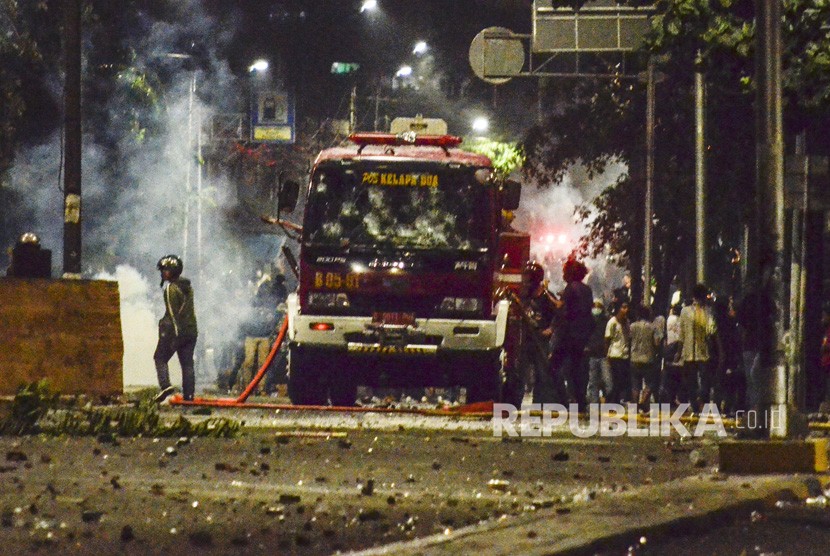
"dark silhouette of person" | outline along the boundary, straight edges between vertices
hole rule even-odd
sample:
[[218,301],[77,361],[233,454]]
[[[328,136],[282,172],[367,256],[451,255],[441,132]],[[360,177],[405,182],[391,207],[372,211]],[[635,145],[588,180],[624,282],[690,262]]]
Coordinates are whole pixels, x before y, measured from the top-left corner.
[[590,287],[581,281],[588,275],[587,266],[574,258],[570,258],[563,264],[563,278],[567,284],[561,295],[557,312],[554,338],[552,344],[550,369],[555,381],[560,382],[564,380],[569,401],[576,402],[581,410],[585,408],[587,389],[587,369],[586,348],[594,328],[595,322],[592,314],[593,294]]

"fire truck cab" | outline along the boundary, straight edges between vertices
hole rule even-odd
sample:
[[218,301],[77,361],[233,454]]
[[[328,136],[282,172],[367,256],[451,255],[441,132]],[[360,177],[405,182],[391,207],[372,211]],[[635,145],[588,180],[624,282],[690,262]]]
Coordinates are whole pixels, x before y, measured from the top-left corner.
[[518,206],[519,183],[496,178],[489,158],[458,149],[462,139],[449,135],[426,135],[408,131],[401,133],[357,133],[350,136],[351,146],[324,149],[315,160],[308,185],[299,256],[299,289],[288,298],[289,395],[293,404],[353,406],[358,385],[398,387],[433,386],[465,386],[468,402],[500,399],[509,369],[515,365],[521,333],[520,324],[501,288],[518,288],[529,245],[527,235],[502,232],[501,211]]

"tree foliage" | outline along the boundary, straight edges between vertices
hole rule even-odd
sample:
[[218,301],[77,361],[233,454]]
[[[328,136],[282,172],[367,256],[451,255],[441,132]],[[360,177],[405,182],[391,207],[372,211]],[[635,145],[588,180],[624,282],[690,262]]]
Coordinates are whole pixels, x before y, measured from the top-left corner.
[[525,158],[520,146],[515,143],[503,142],[481,139],[474,139],[466,148],[473,152],[489,157],[493,163],[494,167],[499,174],[503,176],[508,176],[523,165]]
[[[15,138],[25,111],[25,104],[23,90],[23,74],[26,66],[42,60],[37,44],[29,29],[26,18],[16,0],[0,0],[0,176],[10,165],[16,144]],[[45,3],[37,3],[36,9],[46,10]]]

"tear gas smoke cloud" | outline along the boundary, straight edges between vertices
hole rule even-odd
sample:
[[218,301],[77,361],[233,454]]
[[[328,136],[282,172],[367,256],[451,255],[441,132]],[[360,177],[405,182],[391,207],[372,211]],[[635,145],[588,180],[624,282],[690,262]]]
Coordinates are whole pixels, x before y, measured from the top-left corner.
[[[618,177],[626,171],[625,165],[611,162],[604,173],[589,178],[581,166],[573,166],[560,183],[542,187],[535,181],[523,183],[521,204],[516,213],[515,228],[531,233],[531,257],[545,265],[552,290],[557,292],[564,288],[561,272],[562,263],[577,245],[579,240],[587,231],[586,223],[576,222],[575,208],[589,203],[605,189],[617,181]],[[611,291],[622,283],[623,270],[604,257],[600,256],[584,260],[591,273],[586,281],[592,287],[595,297],[609,298]]]
[[[154,350],[157,338],[156,328],[157,316],[157,304],[150,303],[156,292],[148,279],[137,270],[127,265],[118,265],[113,273],[102,272],[96,275],[94,279],[118,281],[121,304],[121,323],[124,342],[124,385],[155,385],[155,370],[151,354]],[[174,382],[181,380],[181,370],[175,357],[171,362],[171,377]]]
[[[247,246],[228,229],[222,211],[235,203],[234,189],[225,175],[214,176],[202,182],[202,240],[197,247],[197,158],[195,148],[200,119],[206,123],[214,112],[229,109],[227,99],[238,100],[240,88],[225,63],[209,51],[208,63],[193,73],[182,67],[160,100],[163,117],[159,132],[148,133],[142,144],[130,137],[118,146],[118,167],[114,169],[111,156],[85,136],[83,150],[83,266],[86,275],[119,281],[124,342],[124,380],[126,386],[155,385],[156,380],[152,357],[157,337],[157,322],[164,310],[155,264],[159,258],[169,253],[185,254],[185,275],[193,281],[201,347],[218,349],[223,341],[234,340],[240,325],[251,315],[249,285],[251,257],[247,256]],[[57,133],[48,143],[19,151],[10,175],[11,186],[23,199],[33,218],[23,224],[26,230],[37,231],[45,248],[53,249],[53,275],[60,275],[63,243],[62,194],[59,183],[60,137]],[[208,41],[198,46],[215,47],[227,38],[217,24],[202,11],[198,1],[181,2],[178,22],[147,22],[148,32],[135,44],[137,65],[155,63],[167,53],[177,52],[183,44],[190,45],[189,36]],[[197,387],[215,385],[215,368],[212,361],[197,361]],[[190,206],[186,247],[184,228],[186,199]],[[174,357],[170,368],[174,379],[180,371]],[[199,274],[196,262],[200,253],[204,269]],[[194,78],[198,89],[191,99],[190,88]],[[261,241],[279,243],[283,238],[276,236]],[[203,103],[199,93],[212,97]],[[278,245],[268,252],[278,254]],[[119,108],[113,100],[113,114]]]

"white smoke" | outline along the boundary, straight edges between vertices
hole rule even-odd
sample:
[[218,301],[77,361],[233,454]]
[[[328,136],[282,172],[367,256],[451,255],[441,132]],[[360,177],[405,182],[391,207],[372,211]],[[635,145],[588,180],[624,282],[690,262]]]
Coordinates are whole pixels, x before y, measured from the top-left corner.
[[[577,246],[579,241],[587,232],[587,222],[578,222],[575,213],[577,207],[589,204],[608,187],[616,182],[619,176],[626,171],[625,164],[611,162],[603,173],[589,178],[583,167],[576,165],[569,169],[559,184],[541,184],[534,181],[524,182],[520,207],[516,212],[514,227],[531,234],[531,257],[545,266],[551,289],[558,293],[564,286],[561,273],[562,263]],[[584,260],[591,273],[586,281],[592,287],[595,297],[609,298],[612,290],[621,285],[623,270],[602,255]]]
[[[159,309],[150,302],[153,293],[160,297],[160,293],[154,290],[149,281],[137,270],[127,265],[118,265],[113,274],[103,272],[96,275],[94,279],[118,281],[121,306],[121,323],[124,348],[124,357],[123,380],[125,388],[157,385],[157,380],[152,356],[157,340],[157,322],[161,315],[157,315]],[[170,368],[171,380],[176,383],[181,381],[181,370],[177,360],[172,358]]]
[[[153,355],[157,338],[157,322],[164,310],[155,262],[169,252],[184,256],[184,275],[193,281],[200,342],[197,348],[197,390],[215,384],[215,366],[202,355],[235,338],[240,327],[250,314],[252,249],[263,250],[276,258],[282,237],[274,236],[258,242],[273,243],[273,248],[247,245],[238,232],[229,230],[224,211],[235,203],[235,187],[218,167],[209,176],[202,165],[201,192],[198,177],[200,169],[197,150],[200,127],[207,129],[211,117],[219,111],[243,111],[238,102],[242,88],[225,63],[211,51],[201,53],[202,63],[176,68],[174,81],[162,92],[158,103],[162,116],[161,126],[147,131],[142,141],[132,136],[117,146],[117,167],[113,167],[113,154],[96,145],[89,136],[84,136],[82,165],[83,275],[119,281],[122,327],[124,338],[124,386],[156,385]],[[48,142],[18,151],[10,176],[10,187],[23,198],[31,218],[22,223],[18,233],[33,231],[39,234],[44,247],[53,251],[53,277],[62,273],[63,219],[63,195],[60,182],[61,138],[57,132]],[[206,49],[217,48],[228,38],[231,29],[223,29],[193,0],[178,3],[177,21],[149,22],[148,31],[133,45],[136,71],[177,61],[164,57],[192,44],[188,37],[199,37]],[[174,356],[170,364],[173,384],[180,380],[180,369]],[[111,113],[119,114],[121,100],[112,99]],[[190,204],[185,226],[185,203]],[[197,207],[201,199],[201,225]]]

